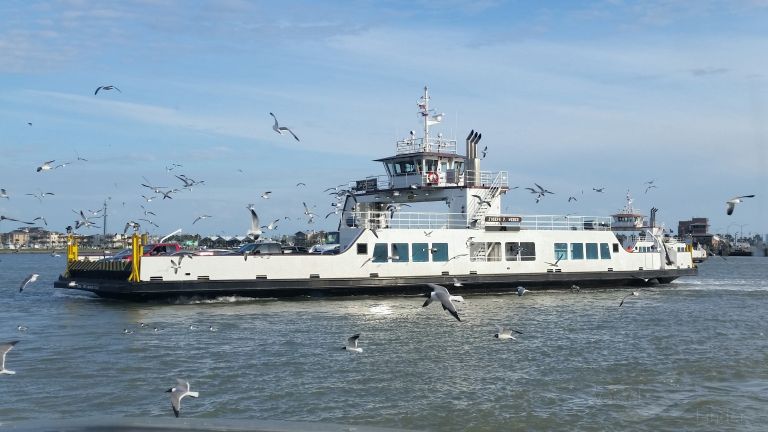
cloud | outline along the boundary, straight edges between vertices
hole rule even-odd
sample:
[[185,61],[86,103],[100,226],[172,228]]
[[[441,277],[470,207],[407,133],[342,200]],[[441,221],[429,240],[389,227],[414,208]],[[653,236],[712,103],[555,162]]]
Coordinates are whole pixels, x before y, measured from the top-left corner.
[[695,76],[700,76],[719,75],[727,73],[730,71],[728,68],[721,68],[707,67],[705,68],[699,68],[691,69],[690,72]]

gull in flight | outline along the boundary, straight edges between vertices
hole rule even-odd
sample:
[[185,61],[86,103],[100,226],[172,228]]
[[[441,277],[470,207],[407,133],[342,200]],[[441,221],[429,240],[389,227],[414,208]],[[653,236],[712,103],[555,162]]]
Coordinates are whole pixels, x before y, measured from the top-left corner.
[[646,187],[645,192],[647,194],[649,190],[654,189],[652,188],[657,188],[658,186],[650,184],[650,185]]
[[464,285],[455,277],[453,277],[453,286],[458,287],[460,287]]
[[0,198],[10,199],[8,198],[10,198],[5,189],[0,188]]
[[452,296],[445,287],[436,284],[428,283],[428,285],[432,290],[422,307],[426,307],[434,300],[439,300],[444,310],[448,311],[453,316],[459,321],[461,320],[453,303],[453,300],[458,301],[463,301],[463,298],[459,296]]
[[36,198],[41,202],[44,197],[50,195],[52,196],[56,194],[49,192],[43,192],[41,191],[37,193],[27,193],[24,195],[32,196]]
[[546,262],[543,263],[547,264],[552,267],[558,267],[558,264],[561,259],[562,259],[562,255],[560,255],[554,263]]
[[213,216],[207,215],[200,215],[202,216],[198,216],[193,222],[194,225],[198,220],[209,218]]
[[599,193],[603,193],[605,188],[606,187],[601,187],[599,188],[593,188],[593,190]]
[[[251,236],[255,239],[258,239],[262,233],[259,223],[259,218],[254,209],[253,204],[247,205],[247,208],[250,212],[251,216],[251,226],[247,233],[247,236]],[[247,260],[247,254],[246,257]]]
[[522,296],[523,295],[527,292],[529,292],[530,291],[521,286],[518,286],[517,288],[517,292],[518,296]]
[[7,353],[20,341],[12,341],[6,343],[0,344],[0,353],[1,357],[0,366],[0,374],[5,374],[12,375],[16,372],[6,369],[5,364]]
[[512,334],[513,332],[519,334],[523,334],[522,332],[511,328],[506,328],[502,326],[497,326],[498,331],[494,336],[495,338],[500,339],[509,339],[516,340],[516,339]]
[[280,126],[276,117],[272,112],[268,113],[273,117],[275,122],[274,121],[273,130],[276,132],[281,135],[283,135],[283,132],[286,131],[290,133],[296,140],[296,141],[300,141],[299,139],[294,132],[289,129],[288,127]]
[[271,191],[267,191],[263,193],[262,192],[261,197],[264,199],[269,199],[272,192]]
[[478,201],[480,206],[485,205],[491,206],[491,202],[483,199],[483,198],[476,194],[472,194],[471,196],[476,198]]
[[116,90],[119,92],[121,92],[121,90],[113,85],[103,85],[105,86],[101,86],[97,87],[94,93],[94,95],[97,95],[99,91],[104,90]]
[[342,349],[346,350],[351,352],[362,353],[362,348],[358,347],[358,340],[360,336],[360,334],[358,333],[348,338],[346,344]]
[[38,172],[45,171],[53,169],[52,163],[56,161],[55,160],[51,160],[43,163],[41,166],[37,167],[36,171]]
[[620,302],[619,307],[621,307],[626,299],[629,297],[634,296],[639,296],[639,291],[632,291],[632,292],[623,296]]
[[573,196],[569,196],[568,201],[569,202],[573,201],[577,201],[577,198]]
[[34,283],[37,279],[39,275],[37,274],[31,273],[33,274],[28,275],[21,284],[18,292],[22,292],[30,283]]
[[0,221],[7,220],[25,224],[30,225],[34,225],[34,222],[32,222],[22,221],[14,218],[10,218],[2,215],[0,215]]
[[275,230],[277,227],[277,223],[280,222],[280,219],[277,219],[273,221],[268,225],[266,226],[261,226],[261,228],[269,230]]
[[179,269],[181,268],[181,262],[183,258],[183,256],[180,256],[179,260],[177,262],[172,259],[170,260],[171,266],[174,271],[174,274],[177,274]]
[[175,416],[179,417],[181,406],[181,401],[184,397],[188,396],[196,398],[200,396],[198,392],[193,392],[189,390],[190,386],[188,381],[180,379],[177,379],[177,385],[167,390],[166,392],[171,393],[170,398],[173,411]]
[[743,198],[752,198],[756,196],[753,194],[751,195],[738,196],[726,201],[727,207],[727,215],[731,215],[733,212],[735,208],[736,204],[743,202]]
[[140,228],[140,224],[134,221],[128,221],[125,226],[124,229],[124,235],[126,234],[129,228],[132,228],[136,233]]

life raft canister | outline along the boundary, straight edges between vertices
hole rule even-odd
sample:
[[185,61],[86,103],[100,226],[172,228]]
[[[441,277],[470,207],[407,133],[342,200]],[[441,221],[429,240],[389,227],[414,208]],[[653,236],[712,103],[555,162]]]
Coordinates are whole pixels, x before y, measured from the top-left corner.
[[430,184],[437,184],[439,181],[439,177],[437,173],[435,172],[428,172],[427,175],[427,182]]

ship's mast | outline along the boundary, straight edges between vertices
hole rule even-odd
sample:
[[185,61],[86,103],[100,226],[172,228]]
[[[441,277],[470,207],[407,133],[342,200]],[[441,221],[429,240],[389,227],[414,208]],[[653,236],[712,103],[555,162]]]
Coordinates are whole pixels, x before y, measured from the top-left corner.
[[424,142],[425,146],[428,142],[429,132],[429,103],[428,88],[426,85],[424,88],[424,94],[421,99],[418,105],[420,109],[424,123]]

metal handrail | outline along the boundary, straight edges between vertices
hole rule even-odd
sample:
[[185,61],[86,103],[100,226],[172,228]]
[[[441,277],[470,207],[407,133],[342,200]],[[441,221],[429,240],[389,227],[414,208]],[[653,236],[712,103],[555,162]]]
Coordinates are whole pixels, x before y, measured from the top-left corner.
[[[468,229],[465,213],[461,213],[382,211],[356,211],[354,212],[345,212],[345,220],[351,218],[351,226],[363,228],[384,229]],[[603,231],[610,230],[611,217],[584,216],[535,215],[521,216],[521,222],[517,225],[522,230],[561,230],[582,231],[586,230]]]
[[457,154],[457,144],[456,140],[450,140],[439,137],[435,138],[431,137],[427,139],[421,138],[416,138],[401,140],[397,141],[396,148],[396,154],[403,154],[421,152],[431,152]]

